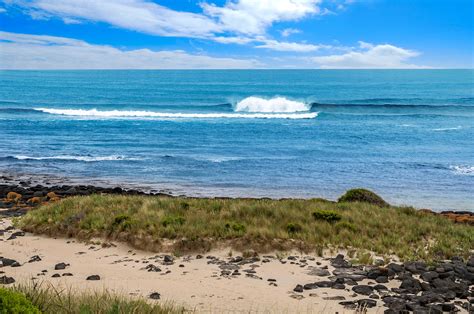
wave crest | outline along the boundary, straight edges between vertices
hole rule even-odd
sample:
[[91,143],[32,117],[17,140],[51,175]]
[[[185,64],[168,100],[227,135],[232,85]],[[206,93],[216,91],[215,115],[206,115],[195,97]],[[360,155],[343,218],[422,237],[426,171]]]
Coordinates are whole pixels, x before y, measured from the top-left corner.
[[51,114],[70,116],[87,117],[112,118],[161,118],[165,119],[186,118],[190,119],[197,118],[205,119],[222,118],[239,118],[262,119],[309,119],[316,118],[318,114],[317,112],[298,113],[270,113],[272,114],[264,113],[256,113],[252,114],[248,113],[183,113],[163,112],[141,111],[124,111],[120,110],[102,111],[94,109],[87,110],[81,109],[64,109],[42,108],[35,108],[35,110]]
[[311,105],[300,102],[287,99],[283,97],[277,97],[269,99],[260,98],[260,97],[251,96],[244,99],[237,103],[233,109],[237,112],[249,112],[272,113],[286,113],[303,112],[311,110]]
[[65,155],[53,156],[41,157],[37,157],[21,155],[12,156],[12,158],[19,160],[61,160],[80,161],[89,162],[106,161],[129,160],[136,160],[133,158],[128,158],[124,156],[117,155],[103,156],[81,156]]
[[461,165],[457,166],[451,166],[450,169],[456,174],[461,175],[474,176],[474,166],[464,166]]

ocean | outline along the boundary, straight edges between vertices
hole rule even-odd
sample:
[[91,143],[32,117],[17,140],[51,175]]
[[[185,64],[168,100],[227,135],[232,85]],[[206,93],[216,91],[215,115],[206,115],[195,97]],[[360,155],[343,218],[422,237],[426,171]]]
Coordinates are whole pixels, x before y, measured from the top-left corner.
[[137,186],[156,191],[166,191],[177,195],[286,198],[291,197],[305,198],[320,197],[335,199],[347,189],[361,187],[372,189],[391,203],[440,210],[474,210],[474,70],[163,70],[125,71],[0,71],[0,175],[52,176],[92,184],[99,182]]

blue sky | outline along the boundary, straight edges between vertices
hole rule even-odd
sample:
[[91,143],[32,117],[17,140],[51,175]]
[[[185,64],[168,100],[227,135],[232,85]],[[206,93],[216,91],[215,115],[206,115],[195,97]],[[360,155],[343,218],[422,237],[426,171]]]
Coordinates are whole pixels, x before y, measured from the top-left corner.
[[474,63],[473,24],[474,1],[470,0],[230,0],[226,1],[208,0],[197,1],[149,0],[0,0],[0,68],[7,69],[124,69],[128,68],[147,69],[174,68],[472,68]]

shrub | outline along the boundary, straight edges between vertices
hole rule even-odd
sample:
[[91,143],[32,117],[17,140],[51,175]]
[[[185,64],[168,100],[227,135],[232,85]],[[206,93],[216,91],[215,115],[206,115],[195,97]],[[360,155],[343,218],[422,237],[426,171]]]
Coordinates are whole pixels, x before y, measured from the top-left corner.
[[0,288],[0,314],[8,314],[12,313],[17,314],[37,314],[41,313],[26,297],[26,296],[18,292],[13,291],[8,289]]
[[312,214],[315,219],[320,220],[324,220],[331,223],[341,220],[342,216],[338,213],[336,211],[330,210],[318,210],[312,213]]
[[343,195],[338,199],[338,202],[363,202],[368,203],[382,207],[386,207],[391,206],[386,202],[379,196],[373,192],[369,190],[359,188],[357,189],[353,189],[349,190]]
[[172,226],[179,226],[184,224],[185,220],[185,218],[180,216],[165,216],[161,221],[161,225],[162,223],[163,227]]
[[288,223],[286,227],[287,231],[289,234],[296,233],[302,231],[302,226],[300,224],[296,223]]
[[233,223],[226,223],[225,226],[226,229],[235,231],[236,232],[240,232],[245,233],[246,229],[245,225],[244,225],[240,223],[236,223],[232,222]]
[[114,228],[118,228],[122,230],[128,229],[132,228],[131,227],[130,217],[128,215],[122,214],[121,215],[117,215],[114,219],[112,226]]

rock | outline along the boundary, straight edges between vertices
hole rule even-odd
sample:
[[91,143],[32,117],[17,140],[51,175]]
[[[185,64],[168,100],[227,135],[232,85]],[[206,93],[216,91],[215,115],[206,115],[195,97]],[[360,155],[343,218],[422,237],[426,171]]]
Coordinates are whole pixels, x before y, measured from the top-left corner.
[[404,269],[405,268],[401,265],[395,263],[391,263],[387,265],[387,268],[391,270],[395,273],[399,273],[403,271]]
[[73,276],[73,274],[71,273],[63,273],[62,276]]
[[331,260],[331,265],[336,268],[349,268],[353,265],[351,263],[345,260],[344,259],[344,255],[340,254],[338,254],[335,258]]
[[362,307],[363,308],[371,308],[376,306],[377,304],[378,303],[374,300],[370,299],[359,299],[361,300],[357,300],[358,305]]
[[15,260],[7,258],[0,257],[0,267],[10,266],[14,264],[18,264],[19,263]]
[[18,193],[14,192],[8,192],[7,195],[6,199],[9,201],[11,201],[18,202],[22,197],[22,195]]
[[161,269],[158,267],[152,264],[148,264],[144,269],[145,269],[149,272],[161,272]]
[[56,278],[60,277],[60,274],[56,273],[54,274],[50,277]]
[[371,286],[367,285],[357,285],[352,288],[353,291],[359,294],[365,295],[369,295],[372,294],[373,290],[374,290]]
[[355,309],[357,308],[357,304],[353,301],[343,301],[338,303],[346,308],[351,309]]
[[173,257],[169,255],[165,255],[164,258],[164,264],[166,265],[170,265],[174,263],[174,259]]
[[155,300],[159,300],[161,296],[160,293],[156,292],[154,292],[150,294],[149,297],[151,299]]
[[309,270],[308,275],[318,276],[323,277],[329,276],[331,273],[326,269],[324,269],[316,267],[310,267],[310,272]]
[[10,237],[8,238],[7,239],[7,240],[11,240],[16,239],[16,238],[21,236],[25,236],[25,232],[21,231],[17,231],[17,232],[12,233]]
[[15,279],[13,277],[1,276],[0,279],[0,284],[6,285],[11,284],[15,282]]
[[295,292],[302,293],[303,291],[304,290],[302,285],[298,284],[293,290]]
[[408,278],[403,280],[399,288],[406,291],[407,292],[415,294],[422,290],[420,283],[417,279],[412,278]]
[[438,273],[434,271],[426,271],[428,272],[423,272],[420,277],[425,281],[430,282],[439,277]]
[[412,273],[413,274],[419,274],[426,271],[426,265],[424,262],[418,261],[414,261],[416,262],[405,262],[404,265],[405,270],[406,270]]
[[32,256],[28,262],[29,263],[41,261],[41,260],[40,256],[36,255]]
[[323,300],[338,300],[340,301],[345,300],[345,297],[343,296],[334,296],[330,297],[322,297]]
[[63,270],[68,266],[70,265],[63,262],[60,263],[56,264],[54,268],[56,270]]
[[378,283],[388,283],[388,277],[386,276],[380,276],[378,277],[374,280]]
[[15,262],[11,264],[11,267],[20,267],[21,265],[19,262],[15,261]]
[[87,277],[86,280],[92,281],[96,281],[101,279],[99,275],[91,275]]

